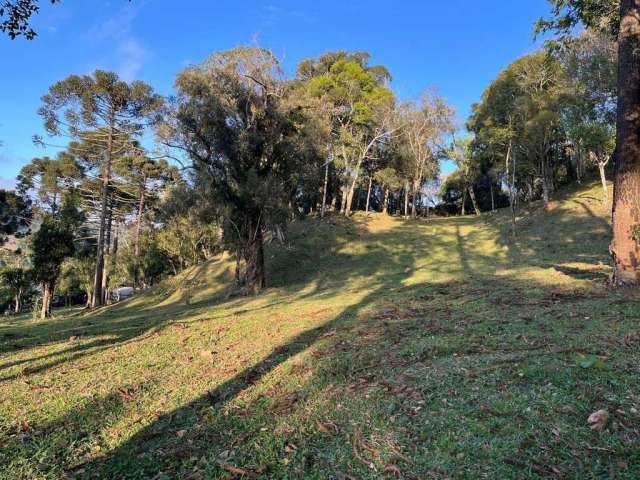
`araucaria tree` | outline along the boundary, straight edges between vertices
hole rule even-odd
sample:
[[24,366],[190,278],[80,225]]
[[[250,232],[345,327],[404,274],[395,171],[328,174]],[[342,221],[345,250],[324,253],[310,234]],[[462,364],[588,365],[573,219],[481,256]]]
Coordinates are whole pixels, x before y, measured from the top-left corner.
[[197,181],[204,183],[223,207],[224,237],[235,246],[237,254],[245,259],[244,285],[247,293],[258,293],[265,285],[263,235],[270,226],[280,224],[286,220],[287,191],[285,187],[291,164],[295,161],[296,120],[300,115],[299,111],[290,111],[283,105],[284,85],[278,61],[269,51],[259,48],[238,48],[214,54],[200,65],[185,69],[176,80],[177,95],[172,105],[168,122],[158,130],[166,145],[183,150],[192,161],[196,171]]
[[116,148],[124,149],[123,145],[129,141],[141,136],[146,125],[152,121],[154,115],[163,104],[162,98],[153,92],[150,86],[138,80],[130,83],[120,80],[115,73],[97,70],[91,75],[80,76],[74,75],[51,86],[48,94],[42,97],[43,105],[39,112],[45,123],[45,128],[49,134],[57,136],[62,135],[91,144],[91,150],[99,150],[101,154],[99,165],[101,187],[99,208],[97,212],[98,226],[95,277],[92,303],[94,307],[102,305],[105,300],[103,278],[105,258],[105,240],[107,234],[112,168]]

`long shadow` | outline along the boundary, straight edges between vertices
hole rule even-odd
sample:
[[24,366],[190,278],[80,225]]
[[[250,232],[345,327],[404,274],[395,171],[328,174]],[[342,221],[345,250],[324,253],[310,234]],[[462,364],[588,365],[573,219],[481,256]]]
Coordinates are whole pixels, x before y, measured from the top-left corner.
[[[550,341],[546,325],[537,338],[522,338],[523,328],[530,320],[519,302],[503,303],[504,292],[511,292],[513,299],[530,287],[530,283],[498,278],[490,274],[498,267],[512,265],[512,257],[502,259],[478,249],[473,235],[462,236],[457,219],[441,223],[451,229],[446,237],[436,238],[424,233],[432,227],[406,224],[394,228],[393,232],[369,234],[366,252],[352,253],[349,248],[358,230],[333,239],[327,234],[325,249],[312,259],[305,257],[303,239],[298,250],[276,251],[272,263],[296,267],[295,281],[289,284],[276,274],[272,286],[285,294],[284,303],[309,298],[322,299],[346,290],[367,288],[367,294],[321,324],[303,331],[256,362],[194,400],[158,417],[104,457],[67,467],[72,474],[89,478],[188,478],[188,472],[180,469],[193,467],[192,457],[200,458],[215,478],[224,478],[220,467],[221,455],[260,435],[252,426],[237,438],[229,436],[247,414],[229,413],[228,407],[277,368],[310,348],[321,349],[318,370],[312,378],[328,375],[337,387],[358,395],[360,385],[390,386],[389,395],[408,395],[413,402],[428,395],[434,398],[446,397],[450,391],[418,392],[411,390],[395,391],[398,369],[411,369],[445,360],[463,359],[484,355],[538,355],[564,346]],[[302,472],[289,471],[286,465],[270,466],[266,474],[274,478],[328,478],[312,476],[315,469],[327,468],[326,457],[309,455]],[[457,266],[461,274],[457,281],[440,284],[424,283],[405,285],[404,281],[421,269],[427,268],[434,274],[449,273]],[[100,433],[100,404],[119,402],[117,393],[88,402],[81,412],[94,420],[92,434]],[[532,308],[544,308],[550,316],[558,306],[558,291],[547,289],[531,295]],[[427,266],[420,263],[425,256],[441,250],[458,251],[458,257]],[[501,318],[490,324],[473,310],[489,303],[501,309]],[[194,308],[242,306],[243,300],[223,300],[212,302],[206,300],[189,304]],[[192,311],[164,320],[151,320],[140,334],[192,315]],[[432,347],[412,350],[406,347],[428,337],[438,340]],[[44,435],[67,423],[69,416],[62,416],[43,428]],[[534,263],[538,250],[517,253],[518,261]],[[211,412],[215,415],[212,423],[204,430],[196,425]],[[160,307],[161,314],[177,314],[184,306]],[[558,213],[556,219],[573,230],[578,226]],[[450,382],[463,384],[470,380],[457,372]],[[494,235],[500,241],[501,230],[489,227],[485,235]],[[398,429],[389,419],[384,426],[398,434]],[[411,418],[423,418],[407,407],[406,415]],[[561,252],[555,256],[561,262],[572,260]],[[413,465],[413,471],[426,473],[426,466]],[[144,313],[127,316],[129,322],[144,317]],[[247,471],[246,477],[260,475],[257,464],[255,471]],[[531,425],[534,421],[527,419],[517,421]],[[584,228],[575,232],[576,237],[586,232]],[[502,336],[489,340],[498,330]],[[322,435],[317,432],[304,434],[313,437]],[[443,479],[446,472],[435,472]],[[358,430],[350,432],[352,441]],[[320,394],[310,387],[310,394]],[[515,380],[514,388],[522,388]],[[377,368],[376,374],[366,373]],[[578,301],[590,302],[589,297]],[[493,385],[496,390],[505,386]]]

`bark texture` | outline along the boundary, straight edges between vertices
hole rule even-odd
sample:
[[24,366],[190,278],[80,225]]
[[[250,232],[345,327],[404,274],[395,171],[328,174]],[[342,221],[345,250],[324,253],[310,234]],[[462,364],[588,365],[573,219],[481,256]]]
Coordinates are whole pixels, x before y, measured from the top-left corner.
[[620,5],[619,61],[617,129],[614,190],[612,216],[613,237],[610,247],[614,270],[611,279],[612,286],[637,285],[639,281],[638,266],[640,255],[637,238],[640,221],[640,38],[640,0],[621,0]]

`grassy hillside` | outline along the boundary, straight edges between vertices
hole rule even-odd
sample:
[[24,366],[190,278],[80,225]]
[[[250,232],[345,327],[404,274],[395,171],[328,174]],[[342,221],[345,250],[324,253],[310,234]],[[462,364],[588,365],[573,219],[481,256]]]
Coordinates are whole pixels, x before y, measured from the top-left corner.
[[[608,292],[603,285],[608,273],[608,222],[595,186],[566,194],[547,213],[534,206],[520,213],[518,237],[512,240],[507,214],[408,222],[379,215],[357,216],[353,222],[337,218],[301,221],[291,226],[289,246],[270,245],[267,252],[269,289],[257,298],[241,298],[229,288],[234,262],[222,258],[193,269],[142,296],[95,313],[74,312],[42,323],[24,317],[0,319],[0,479],[143,478],[168,479],[276,478],[343,479],[402,478],[640,478],[640,306],[636,292]],[[586,420],[590,413],[605,408],[611,416],[604,432],[591,430]]]

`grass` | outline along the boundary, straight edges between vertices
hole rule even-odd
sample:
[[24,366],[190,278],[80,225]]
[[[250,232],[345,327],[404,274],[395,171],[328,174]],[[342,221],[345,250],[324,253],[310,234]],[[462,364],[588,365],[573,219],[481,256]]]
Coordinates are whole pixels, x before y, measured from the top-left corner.
[[[269,288],[258,297],[242,298],[229,294],[233,263],[225,257],[195,268],[141,296],[98,312],[67,312],[43,323],[22,316],[0,319],[0,479],[114,478],[195,479],[252,478],[358,479],[397,478],[413,479],[640,478],[640,306],[636,291],[609,292],[603,286],[609,272],[607,250],[609,225],[595,185],[563,194],[546,213],[535,205],[520,213],[517,239],[512,239],[506,212],[474,217],[409,222],[376,215],[293,223],[288,246],[271,245],[267,250]],[[586,417],[603,408],[611,417],[602,432],[590,429]]]

